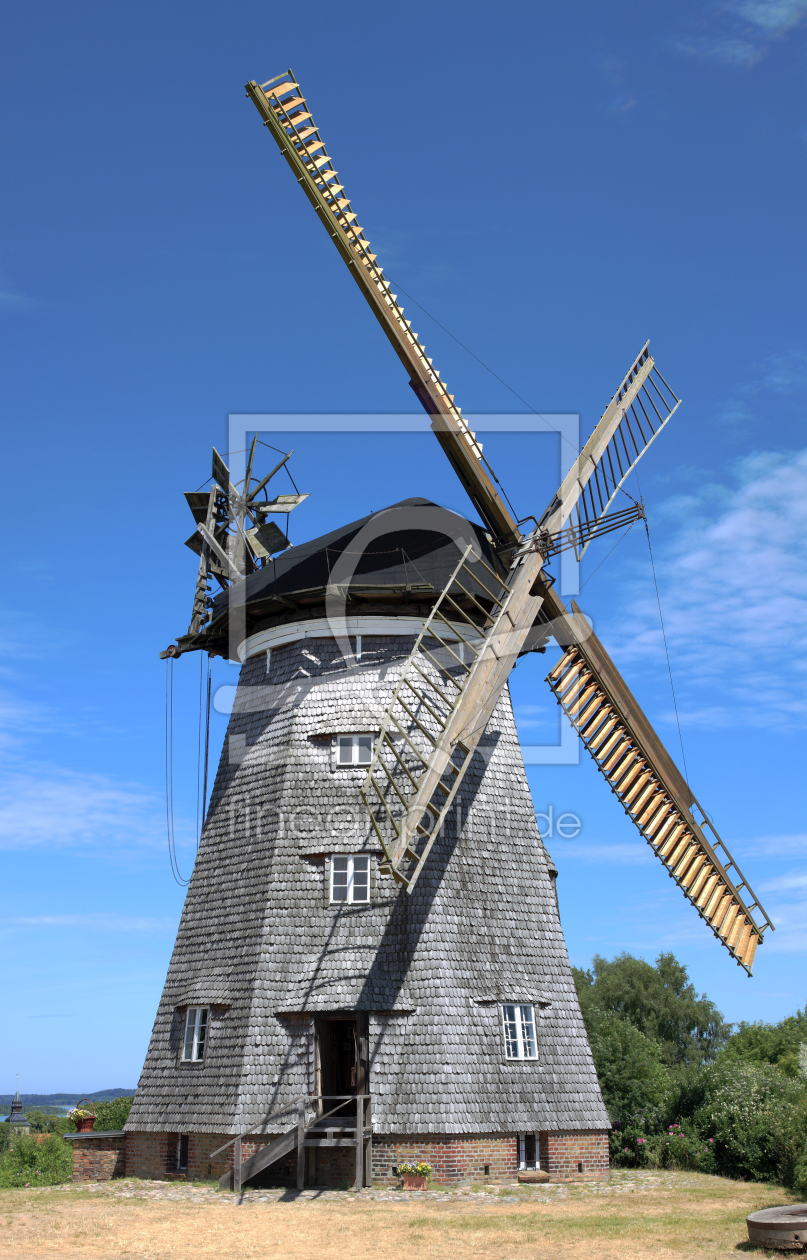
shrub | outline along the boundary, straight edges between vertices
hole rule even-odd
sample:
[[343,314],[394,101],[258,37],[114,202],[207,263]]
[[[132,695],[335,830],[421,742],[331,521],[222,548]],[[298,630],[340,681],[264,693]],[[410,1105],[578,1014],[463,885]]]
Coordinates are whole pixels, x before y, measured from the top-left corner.
[[13,1139],[8,1149],[0,1158],[0,1187],[7,1188],[55,1184],[71,1180],[73,1164],[71,1147],[58,1135],[47,1135],[39,1142],[32,1135],[22,1135]]
[[133,1096],[122,1096],[112,1100],[99,1102],[95,1105],[96,1119],[94,1127],[96,1131],[115,1131],[123,1129],[132,1106]]
[[707,1138],[711,1138],[719,1171],[750,1180],[778,1180],[789,1187],[795,1184],[799,1169],[805,1158],[805,1141],[807,1137],[807,1092],[803,1078],[789,1078],[773,1065],[745,1062],[729,1056],[704,1071],[704,1100],[692,1117],[698,1130]]

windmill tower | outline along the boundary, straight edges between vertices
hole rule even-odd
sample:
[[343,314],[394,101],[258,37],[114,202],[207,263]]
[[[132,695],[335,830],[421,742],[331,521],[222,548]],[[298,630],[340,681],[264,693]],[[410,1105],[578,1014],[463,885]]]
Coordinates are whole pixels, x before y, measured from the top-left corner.
[[[538,1164],[555,1179],[605,1176],[609,1127],[579,1011],[559,920],[554,868],[537,829],[506,684],[516,657],[554,640],[565,650],[547,681],[638,829],[720,941],[747,972],[769,921],[716,833],[707,840],[701,809],[587,621],[558,598],[545,566],[566,546],[581,554],[594,538],[641,515],[641,507],[610,511],[620,485],[679,405],[645,345],[538,525],[524,535],[503,504],[477,443],[376,263],[292,72],[247,90],[402,361],[436,434],[484,524],[476,524],[420,499],[407,500],[292,549],[272,534],[252,483],[254,441],[244,482],[235,485],[215,452],[212,491],[190,499],[200,560],[191,627],[169,654],[198,650],[238,657],[244,665],[160,1008],[126,1132],[129,1175],[216,1175],[234,1187],[265,1177],[289,1177],[298,1185],[389,1180],[400,1162],[428,1161],[439,1181],[507,1177]],[[223,588],[213,600],[206,594],[211,579]]]

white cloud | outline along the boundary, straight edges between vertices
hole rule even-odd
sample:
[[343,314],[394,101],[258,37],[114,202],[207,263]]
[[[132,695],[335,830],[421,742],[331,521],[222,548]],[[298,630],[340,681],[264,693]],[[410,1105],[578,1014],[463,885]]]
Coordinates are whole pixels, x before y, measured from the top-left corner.
[[722,64],[743,67],[749,67],[755,64],[763,54],[763,48],[758,44],[751,41],[729,36],[718,37],[690,36],[677,39],[674,43],[675,50],[698,59],[712,61]]
[[[5,776],[3,796],[0,802],[0,849],[96,848],[108,850],[112,853],[144,847],[151,848],[166,845],[165,805],[163,800],[136,784],[118,782],[102,775],[82,774],[41,766]],[[183,828],[177,818],[177,843],[190,841],[187,827]]]
[[769,34],[780,35],[795,27],[807,16],[807,0],[736,0],[732,10],[743,20]]
[[765,953],[807,953],[807,932],[804,927],[807,920],[807,898],[803,897],[785,902],[775,900],[766,902],[766,907],[775,925],[775,931],[765,933],[764,942]]
[[807,889],[807,870],[797,872],[789,872],[781,876],[763,882],[760,886],[760,892],[793,892]]
[[[712,485],[666,502],[657,514],[680,525],[667,542],[656,549],[656,565],[667,634],[683,720],[693,725],[748,723],[786,729],[802,725],[807,715],[807,460],[807,451],[786,454],[765,452],[746,458],[737,466],[735,487]],[[644,569],[641,584],[635,579],[620,621],[623,637],[617,657],[664,663],[664,649],[655,592]]]
[[699,59],[742,68],[751,68],[768,52],[773,42],[785,36],[807,17],[807,0],[734,0],[720,8],[719,24],[725,29],[717,29],[713,33],[684,35],[673,41],[674,50]]
[[758,837],[747,840],[731,840],[730,847],[732,852],[745,853],[754,857],[761,857],[788,855],[803,857],[807,854],[807,833],[792,833],[788,834]]
[[0,310],[9,312],[30,309],[36,309],[42,307],[44,303],[21,293],[12,288],[7,287],[0,282]]
[[789,394],[807,387],[807,356],[799,350],[792,350],[769,354],[763,360],[758,378],[748,383],[744,389],[749,392],[768,390],[780,394]]

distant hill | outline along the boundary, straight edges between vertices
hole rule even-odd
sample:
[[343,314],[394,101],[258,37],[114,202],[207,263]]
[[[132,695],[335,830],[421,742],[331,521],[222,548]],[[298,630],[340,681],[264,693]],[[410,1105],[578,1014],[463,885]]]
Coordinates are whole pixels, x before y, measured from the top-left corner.
[[[20,1094],[23,1107],[41,1107],[69,1109],[73,1107],[83,1098],[89,1098],[95,1101],[108,1101],[124,1096],[132,1096],[135,1092],[135,1088],[126,1089],[122,1088],[116,1088],[92,1092],[88,1091],[84,1093]],[[14,1094],[0,1094],[0,1109],[10,1110]]]

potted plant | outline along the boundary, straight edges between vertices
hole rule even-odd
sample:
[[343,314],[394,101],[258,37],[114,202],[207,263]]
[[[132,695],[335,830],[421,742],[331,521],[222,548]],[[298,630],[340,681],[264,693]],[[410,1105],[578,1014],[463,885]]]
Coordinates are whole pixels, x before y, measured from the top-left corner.
[[[95,1112],[94,1103],[89,1099],[83,1099],[68,1113],[68,1117],[76,1126],[78,1133],[93,1131],[95,1119]],[[82,1104],[89,1103],[91,1110],[87,1110]]]
[[404,1190],[426,1190],[432,1174],[432,1168],[430,1164],[421,1161],[416,1164],[404,1163],[398,1165],[398,1174],[402,1176]]

